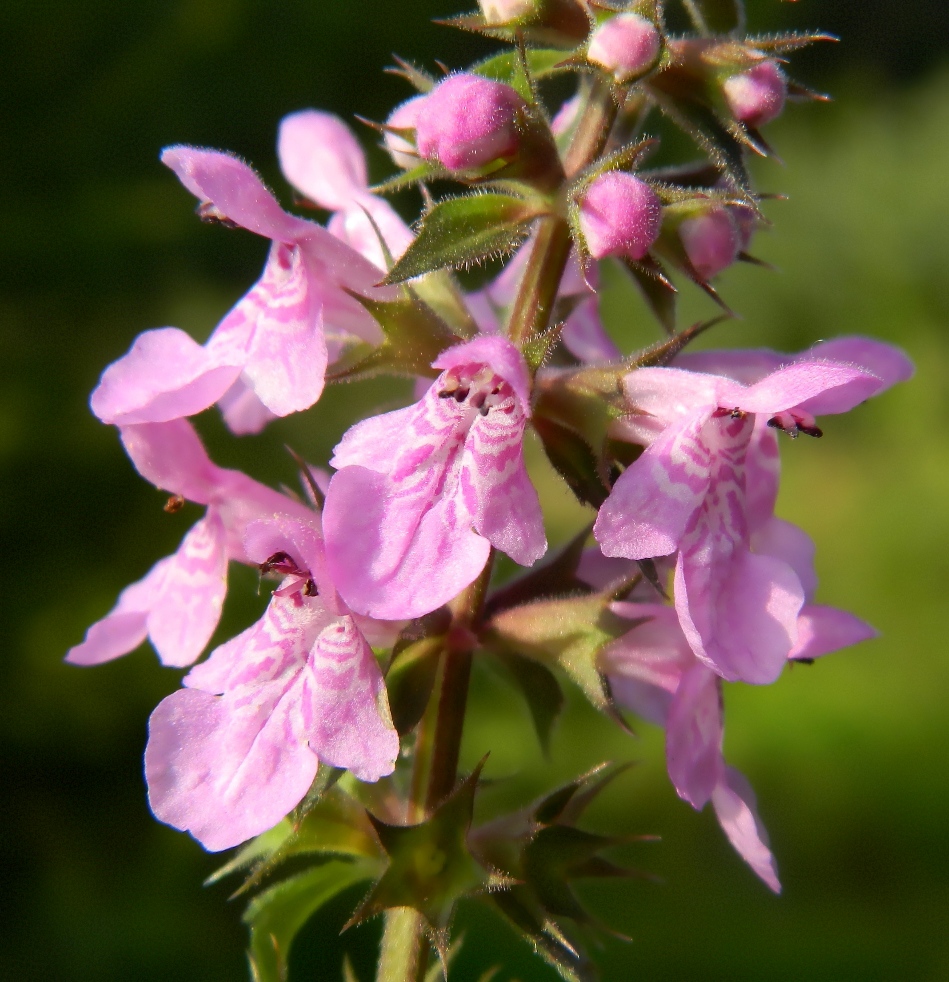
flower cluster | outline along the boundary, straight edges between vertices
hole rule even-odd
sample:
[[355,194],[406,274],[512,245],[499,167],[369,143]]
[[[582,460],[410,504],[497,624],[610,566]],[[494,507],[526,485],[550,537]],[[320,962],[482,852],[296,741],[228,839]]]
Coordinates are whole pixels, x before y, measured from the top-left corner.
[[[771,684],[789,661],[808,661],[873,636],[873,629],[852,614],[816,603],[812,544],[803,531],[776,516],[780,435],[820,437],[819,417],[847,412],[912,373],[904,354],[872,339],[838,337],[792,356],[766,350],[693,352],[687,345],[708,324],[677,331],[670,267],[721,302],[710,280],[745,253],[762,212],[740,163],[745,147],[768,151],[757,129],[781,113],[790,83],[775,58],[802,40],[669,37],[648,3],[620,13],[604,4],[580,32],[566,3],[490,3],[466,26],[497,36],[556,38],[557,66],[580,70],[579,93],[553,114],[537,96],[550,57],[523,52],[438,79],[403,65],[419,90],[380,126],[395,163],[404,170],[388,186],[452,180],[477,192],[434,202],[412,229],[370,185],[361,148],[341,119],[313,110],[294,113],[280,124],[279,155],[284,176],[304,200],[332,212],[325,226],[285,211],[249,166],[228,153],[178,146],[161,158],[195,197],[201,218],[249,230],[272,242],[263,274],[201,346],[174,326],[145,332],[103,375],[90,403],[101,421],[115,426],[138,473],[173,496],[208,508],[177,550],[122,593],[116,605],[67,656],[75,665],[99,664],[151,641],[164,665],[194,668],[152,714],[145,762],[150,804],[158,819],[190,832],[209,850],[226,849],[272,828],[306,797],[322,764],[373,783],[397,769],[401,742],[422,716],[404,710],[405,684],[387,688],[382,665],[397,674],[404,651],[427,638],[444,662],[482,649],[532,662],[556,690],[562,669],[608,712],[622,707],[666,728],[668,774],[679,795],[698,809],[710,801],[731,843],[772,890],[780,886],[751,788],[723,759],[723,683]],[[382,371],[415,378],[415,404],[356,422],[334,449],[331,476],[305,465],[302,499],[212,463],[189,419],[216,404],[233,434],[258,433],[274,420],[315,406],[326,384]],[[490,582],[496,551],[529,568],[547,553],[544,518],[523,450],[531,427],[560,475],[591,510],[584,551],[560,555],[510,583]],[[646,351],[623,354],[599,318],[598,265],[612,261],[636,282],[668,336]],[[705,113],[699,145],[708,151],[709,133],[726,149],[698,168],[648,172],[642,167],[653,143],[635,130],[642,105],[657,106],[675,122]],[[198,662],[218,626],[231,561],[254,567],[277,583],[263,618]],[[490,282],[468,291],[450,270],[501,253],[511,258]],[[563,657],[577,637],[584,655]]]

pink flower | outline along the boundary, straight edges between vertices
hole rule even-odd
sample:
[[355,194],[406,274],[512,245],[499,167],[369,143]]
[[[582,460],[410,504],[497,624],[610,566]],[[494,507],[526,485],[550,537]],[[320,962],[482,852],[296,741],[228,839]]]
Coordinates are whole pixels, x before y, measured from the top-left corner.
[[579,205],[579,221],[589,253],[597,259],[612,255],[626,255],[637,260],[643,257],[658,237],[662,220],[661,202],[657,194],[647,183],[628,173],[617,171],[611,171],[598,176],[585,191]]
[[394,258],[398,258],[413,240],[413,233],[389,204],[369,191],[365,159],[362,149],[347,126],[335,115],[314,110],[304,110],[285,117],[279,126],[278,151],[281,167],[288,182],[309,199],[334,213],[327,226],[328,230],[384,271],[388,267],[372,221],[376,225]]
[[523,100],[510,86],[475,75],[459,73],[447,77],[432,89],[421,104],[416,120],[416,143],[420,157],[437,162],[449,170],[471,170],[480,168],[500,158],[512,158],[520,145],[519,121],[527,108]]
[[777,62],[767,58],[746,71],[731,76],[723,82],[723,94],[730,110],[736,119],[753,128],[763,126],[777,118],[783,110],[787,92],[787,80]]
[[622,84],[640,77],[653,68],[659,59],[662,43],[661,37],[654,23],[638,14],[628,12],[617,14],[598,27],[592,34],[587,51],[588,60],[599,65],[612,74],[617,82]]
[[904,375],[906,356],[894,354],[883,378],[861,367],[811,358],[786,365],[749,386],[731,379],[670,368],[643,368],[626,377],[626,394],[645,430],[656,426],[649,447],[617,480],[598,516],[593,531],[605,555],[639,559],[677,554],[674,584],[677,611],[682,627],[695,655],[725,679],[767,684],[775,679],[796,642],[798,617],[805,600],[805,588],[792,566],[783,559],[753,550],[752,534],[770,518],[776,492],[777,450],[766,426],[819,435],[815,414],[844,412]]
[[347,604],[356,612],[387,620],[422,616],[450,600],[479,575],[493,545],[524,565],[530,565],[547,550],[539,501],[524,467],[522,442],[529,411],[529,380],[525,363],[516,348],[501,337],[481,337],[444,351],[433,365],[443,372],[417,405],[360,422],[344,435],[331,462],[339,470],[330,483],[324,514],[327,559],[334,582]]
[[300,802],[313,782],[319,763],[350,769],[359,780],[374,781],[392,772],[399,749],[398,736],[392,725],[381,671],[355,618],[340,602],[326,574],[318,519],[314,514],[308,519],[272,518],[249,525],[244,543],[248,556],[264,570],[284,575],[261,620],[237,637],[219,647],[183,679],[186,687],[163,700],[151,715],[145,765],[151,808],[160,820],[190,833],[212,852],[228,848],[271,828]]
[[680,222],[678,233],[690,263],[701,278],[707,281],[729,266],[735,261],[742,246],[742,234],[737,222],[727,207],[715,207]]
[[[735,849],[772,890],[780,892],[775,863],[768,845],[767,833],[758,815],[755,796],[742,774],[726,765],[722,753],[724,729],[721,679],[695,657],[674,610],[654,603],[613,603],[614,613],[633,620],[648,619],[608,646],[601,655],[603,669],[607,672],[615,701],[666,730],[667,773],[680,796],[699,811],[710,800],[720,824]],[[799,617],[799,633],[810,635],[810,651],[825,654],[874,636],[873,629],[849,613],[832,608],[807,605]],[[786,523],[774,534],[807,537]],[[813,581],[813,567],[801,574]],[[790,658],[811,657],[795,650]]]
[[242,542],[248,524],[260,518],[280,514],[304,518],[311,514],[304,506],[238,472],[219,468],[211,462],[191,425],[183,419],[166,423],[123,426],[122,436],[127,452],[142,476],[171,493],[208,506],[206,514],[185,537],[175,554],[159,561],[143,579],[123,590],[114,609],[89,629],[83,642],[70,650],[66,660],[77,665],[93,665],[112,660],[136,649],[148,636],[164,665],[180,667],[193,663],[204,650],[219,621],[225,593],[228,560],[251,563]]
[[233,223],[272,240],[273,244],[261,279],[223,320],[203,347],[179,329],[167,328],[142,333],[126,356],[107,368],[90,401],[94,412],[105,422],[120,425],[163,422],[196,414],[218,401],[231,428],[237,433],[258,432],[269,419],[309,408],[321,395],[327,362],[340,352],[340,337],[356,336],[375,341],[381,337],[377,324],[347,290],[371,296],[380,270],[320,226],[285,213],[251,168],[235,157],[221,152],[174,146],[163,152],[162,159],[201,202],[201,215]]

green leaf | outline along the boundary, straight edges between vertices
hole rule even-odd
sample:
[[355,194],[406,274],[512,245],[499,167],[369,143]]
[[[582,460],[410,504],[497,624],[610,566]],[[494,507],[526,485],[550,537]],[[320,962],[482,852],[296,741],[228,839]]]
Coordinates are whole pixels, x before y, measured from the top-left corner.
[[625,266],[636,282],[653,314],[667,333],[672,336],[675,332],[676,314],[676,289],[666,276],[661,264],[644,256],[643,260],[637,261],[627,258],[623,260]]
[[420,183],[442,177],[449,177],[449,172],[439,165],[428,161],[423,161],[417,166],[409,170],[399,173],[370,189],[373,193],[380,194],[392,193]]
[[248,954],[254,982],[285,982],[290,948],[294,937],[313,913],[339,893],[356,883],[373,877],[373,866],[366,863],[332,860],[272,886],[255,897],[248,906],[243,919],[250,927],[250,946]]
[[403,296],[393,301],[377,301],[354,293],[350,294],[361,303],[381,327],[384,337],[383,343],[376,348],[364,343],[356,345],[334,365],[327,377],[331,381],[351,380],[368,377],[382,372],[435,377],[431,364],[443,350],[461,341],[437,314],[411,290],[405,290]]
[[417,237],[387,275],[385,283],[399,283],[445,267],[460,267],[512,251],[524,240],[531,222],[544,212],[538,204],[514,196],[496,193],[485,193],[445,200],[435,205],[424,217]]
[[739,32],[744,29],[745,17],[743,0],[683,0],[685,7],[697,30],[704,34],[726,34],[734,31]]
[[536,602],[507,610],[495,615],[488,624],[487,636],[492,645],[561,668],[581,689],[595,707],[616,716],[605,677],[598,667],[598,654],[606,644],[630,630],[630,623],[615,616],[608,608],[613,598],[611,594],[594,594],[589,596]]
[[404,736],[416,726],[424,714],[433,688],[438,669],[439,657],[445,645],[445,638],[442,634],[430,637],[423,637],[403,647],[394,654],[392,663],[386,677],[386,686],[394,726],[400,735]]
[[528,705],[541,748],[545,755],[549,755],[552,729],[563,708],[564,698],[561,688],[555,676],[540,663],[510,652],[506,652],[496,655],[513,678]]
[[[474,74],[510,85],[515,88],[528,103],[534,99],[529,82],[524,76],[518,51],[509,51],[491,57],[471,67],[470,71]],[[531,77],[537,79],[556,74],[557,66],[564,61],[565,52],[555,49],[534,48],[526,50],[526,64]]]

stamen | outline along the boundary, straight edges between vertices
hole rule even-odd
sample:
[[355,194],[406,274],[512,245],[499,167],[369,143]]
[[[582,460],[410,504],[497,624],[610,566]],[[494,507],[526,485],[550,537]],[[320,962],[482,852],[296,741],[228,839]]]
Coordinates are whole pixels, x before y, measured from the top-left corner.
[[177,513],[179,511],[184,507],[185,501],[184,497],[179,494],[176,494],[169,497],[163,507],[164,512],[171,514]]

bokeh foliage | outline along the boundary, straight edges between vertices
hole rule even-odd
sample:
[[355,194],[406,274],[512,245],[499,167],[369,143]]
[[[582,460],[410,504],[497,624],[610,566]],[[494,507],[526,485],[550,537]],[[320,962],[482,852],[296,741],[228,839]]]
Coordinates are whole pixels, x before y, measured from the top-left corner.
[[[0,464],[3,470],[4,658],[0,666],[2,865],[0,976],[23,979],[242,979],[245,930],[223,884],[203,890],[199,882],[219,863],[186,837],[156,824],[147,813],[140,762],[148,712],[178,681],[145,650],[95,671],[63,666],[60,657],[124,586],[174,547],[195,514],[162,515],[162,497],[133,474],[113,433],[90,417],[85,400],[99,373],[144,328],[174,323],[202,338],[258,272],[267,246],[252,236],[199,225],[190,200],[156,159],[160,146],[183,141],[233,149],[254,162],[288,200],[274,163],[273,135],[282,114],[309,105],[381,119],[406,90],[380,72],[392,52],[459,65],[484,51],[477,41],[427,24],[428,17],[461,9],[450,2],[202,0],[12,2],[0,12],[0,63],[6,68],[4,137],[0,145]],[[803,75],[839,98],[831,107],[793,108],[768,132],[788,167],[763,162],[758,183],[791,197],[767,206],[776,228],[759,235],[753,250],[783,272],[738,268],[722,276],[721,291],[745,319],[718,327],[715,343],[800,348],[818,338],[857,331],[903,344],[920,365],[917,380],[842,418],[827,419],[825,440],[783,444],[786,477],[778,513],[807,527],[817,541],[822,600],[852,609],[881,628],[883,638],[809,668],[797,667],[773,688],[728,690],[727,751],[756,787],[783,874],[785,897],[773,899],[731,852],[709,814],[698,816],[675,796],[664,774],[660,734],[647,727],[632,741],[575,699],[553,740],[554,766],[543,762],[519,698],[488,671],[478,671],[465,752],[469,768],[491,748],[486,777],[499,778],[531,767],[536,791],[605,759],[639,759],[591,811],[594,826],[633,833],[662,833],[662,843],[631,849],[630,860],[659,874],[665,883],[597,884],[587,899],[610,925],[633,936],[632,945],[609,940],[602,955],[606,979],[940,979],[949,974],[949,847],[946,843],[949,662],[945,642],[949,481],[946,381],[949,376],[949,185],[949,76],[937,72],[942,5],[859,4],[802,2],[792,6],[759,0],[752,26],[817,26],[846,33],[841,48],[808,56]],[[285,440],[314,460],[323,459],[351,417],[354,397],[381,407],[400,393],[375,382],[337,389],[307,417],[279,422],[265,436],[228,444],[210,413],[202,428],[218,458],[274,482],[292,478],[292,462],[277,448]],[[299,978],[337,980],[344,947],[368,979],[377,927],[370,923],[335,937],[361,893],[334,902],[301,936],[292,961]],[[503,959],[518,979],[552,977],[506,929],[470,905],[459,916],[469,941],[456,966],[461,982]],[[655,336],[639,297],[619,286],[609,297],[609,325],[628,348]],[[253,617],[255,577],[238,569],[221,634],[232,633]],[[562,539],[580,518],[568,495],[551,482],[543,489]],[[711,308],[697,295],[687,309],[704,318]],[[374,155],[375,175],[387,174],[385,159]],[[927,32],[911,47],[913,24]]]

